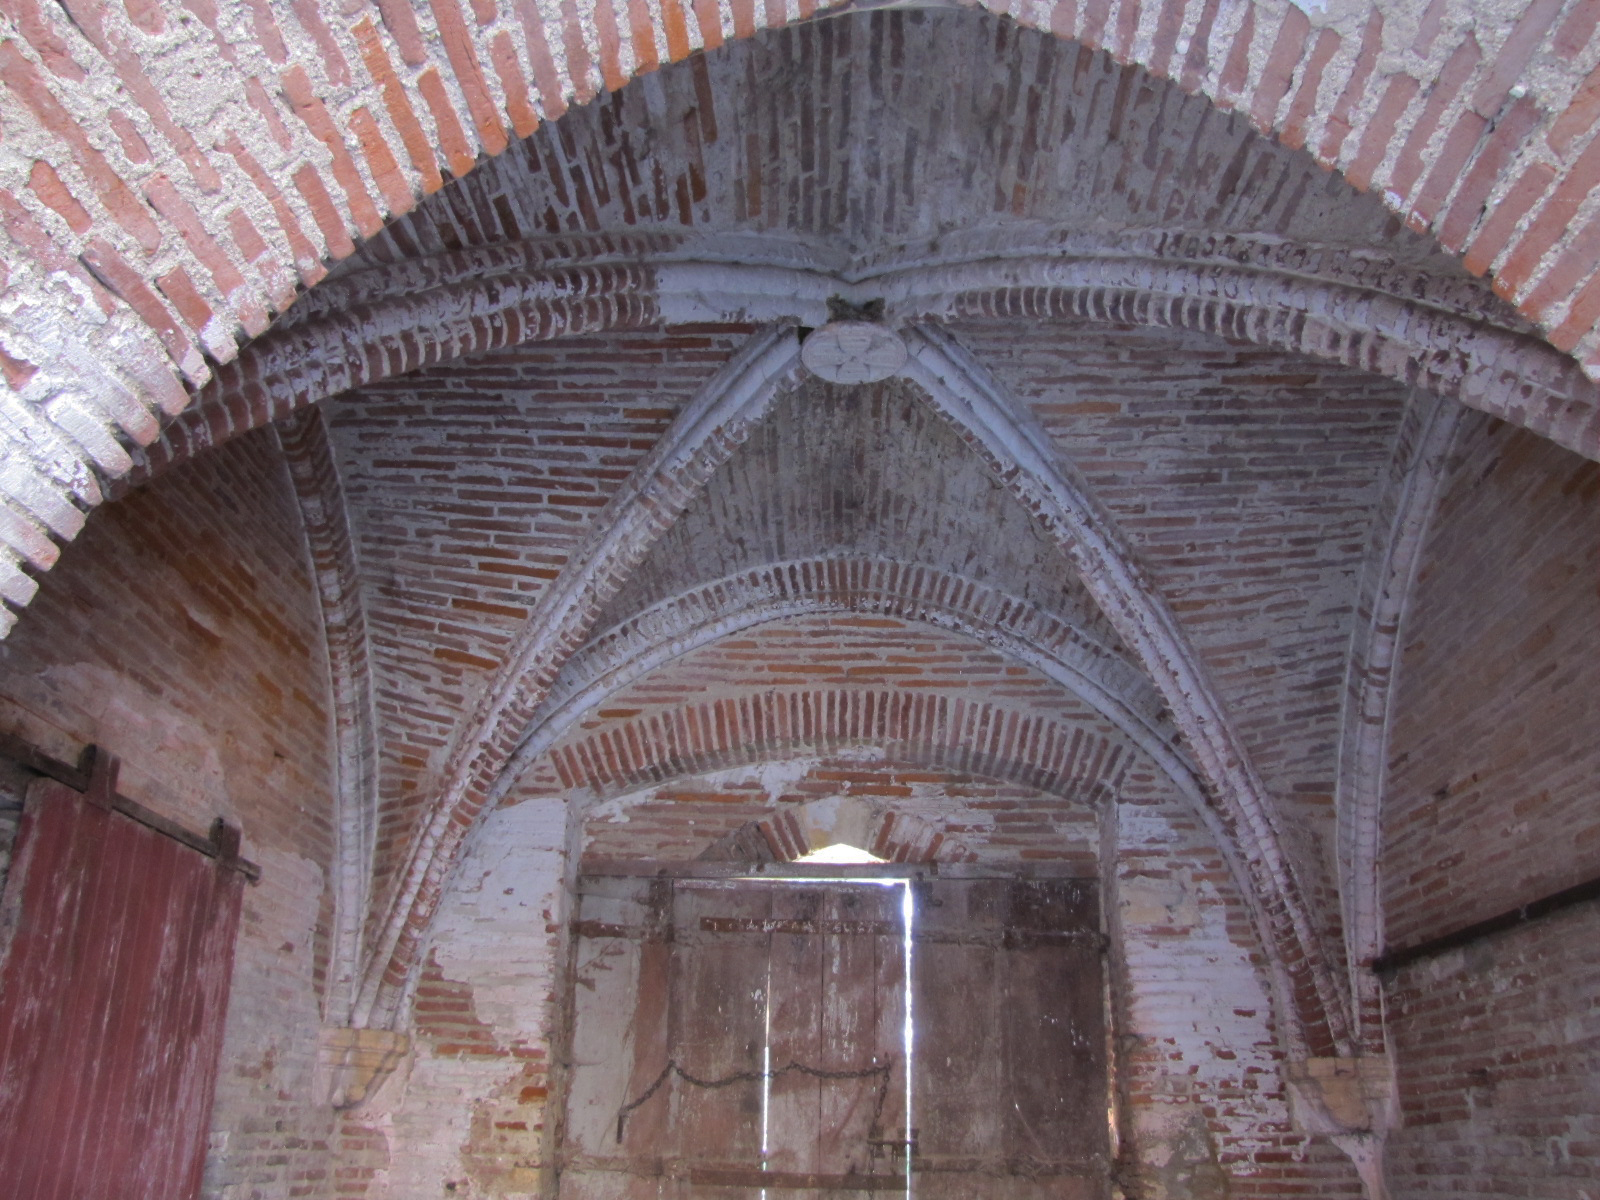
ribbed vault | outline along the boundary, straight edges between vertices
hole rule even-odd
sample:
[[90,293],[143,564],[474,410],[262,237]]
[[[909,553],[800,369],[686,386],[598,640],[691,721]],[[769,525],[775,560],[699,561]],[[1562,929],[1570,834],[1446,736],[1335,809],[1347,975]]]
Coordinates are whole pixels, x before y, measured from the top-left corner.
[[[753,37],[647,77],[551,125],[377,234],[212,383],[139,463],[140,478],[242,431],[336,395],[330,426],[349,481],[379,694],[378,883],[356,1020],[390,1023],[463,834],[537,760],[579,734],[597,704],[732,631],[800,617],[877,613],[968,633],[1028,664],[1151,757],[1211,823],[1282,971],[1291,1034],[1322,1054],[1346,1047],[1347,1018],[1322,939],[1337,928],[1326,819],[1295,809],[1332,793],[1337,685],[1385,443],[1398,419],[1397,387],[1417,386],[1582,442],[1595,388],[1453,258],[1309,160],[1138,67],[982,13],[861,14]],[[1005,328],[1071,342],[1087,330],[1179,330],[1174,345],[1252,345],[1286,366],[1317,360],[1371,404],[1359,413],[1315,404],[1243,411],[1234,424],[1306,428],[1298,454],[1331,447],[1318,475],[1336,481],[1338,521],[1308,520],[1221,575],[1204,578],[1202,542],[1179,548],[1126,492],[1137,471],[1101,497],[1075,464],[1107,445],[1104,423],[1055,420],[1064,393],[1097,417],[1096,378],[1064,375],[1006,341]],[[583,338],[595,345],[671,345],[700,365],[695,389],[626,379],[581,420],[619,431],[616,452],[568,462],[532,388],[483,384],[547,355],[581,371]],[[914,332],[907,378],[864,389],[826,387],[798,370],[796,329],[822,321],[830,300],[883,301],[886,322]],[[1214,539],[1248,539],[1273,493],[1253,484],[1256,458],[1161,478],[1165,504],[1190,502]],[[505,416],[532,433],[531,455],[494,442]],[[439,516],[427,554],[407,549],[405,525]],[[1142,441],[1116,469],[1167,469]],[[1201,417],[1182,414],[1175,443],[1191,457]],[[386,402],[417,425],[380,432]],[[485,449],[471,472],[450,447]],[[1273,666],[1240,666],[1260,643]],[[1148,422],[1137,403],[1111,424]]]
[[[827,297],[884,298],[893,321],[1002,315],[1199,329],[1307,354],[1429,387],[1593,454],[1600,438],[1600,390],[1432,239],[1409,231],[1381,202],[1178,86],[1109,56],[985,13],[931,11],[860,14],[763,33],[645,77],[539,130],[376,234],[200,392],[198,404],[135,458],[135,477],[338,392],[478,352],[577,334],[695,321],[821,320]],[[929,76],[953,80],[949,89],[919,86]]]

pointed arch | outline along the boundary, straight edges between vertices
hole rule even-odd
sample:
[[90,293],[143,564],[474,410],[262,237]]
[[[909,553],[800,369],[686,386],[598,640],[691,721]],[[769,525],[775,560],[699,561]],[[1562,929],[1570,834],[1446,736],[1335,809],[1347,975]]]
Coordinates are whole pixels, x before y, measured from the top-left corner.
[[[1203,819],[1210,825],[1246,896],[1264,944],[1271,947],[1280,1012],[1295,1049],[1321,1055],[1350,1051],[1348,1010],[1295,870],[1279,839],[1271,800],[1180,627],[1082,481],[1075,479],[1025,408],[940,328],[925,325],[908,332],[911,354],[904,374],[925,391],[934,405],[1057,542],[1088,592],[1152,678],[1195,759]],[[658,457],[653,455],[614,504],[614,517],[570,575],[564,577],[505,663],[493,693],[457,742],[441,795],[415,847],[364,990],[365,1011],[392,1021],[418,938],[429,920],[465,830],[492,799],[539,703],[557,683],[557,673],[579,646],[595,607],[688,501],[689,492],[678,488],[670,510],[648,500]],[[738,438],[717,436],[716,412],[746,431],[774,394],[764,373],[758,386],[729,386],[749,369],[740,364],[778,353],[770,331],[728,369],[665,439],[675,448],[702,439],[720,450],[702,457],[695,488]],[[620,532],[640,521],[648,523],[649,537]],[[792,369],[796,343],[790,332],[783,361]],[[663,445],[661,461],[682,453]],[[682,740],[670,728],[662,736]]]
[[359,571],[342,482],[321,410],[311,409],[277,426],[277,436],[300,509],[319,602],[330,683],[335,775],[335,842],[334,931],[330,956],[327,1016],[329,1025],[343,1025],[352,1004],[362,965],[362,940],[370,899],[377,829],[377,726],[366,618],[359,579]]
[[569,739],[551,751],[550,761],[562,785],[600,801],[712,771],[761,763],[779,756],[825,753],[856,746],[874,746],[892,758],[1020,784],[1070,801],[1093,802],[1115,796],[1132,758],[1126,742],[1040,714],[961,696],[907,690],[823,686],[805,689],[785,689],[686,703],[668,713],[634,718]]
[[1151,758],[1186,796],[1198,804],[1204,792],[1160,697],[1149,680],[1119,656],[1083,635],[1066,621],[995,589],[930,568],[880,560],[838,558],[774,564],[711,582],[667,600],[609,630],[597,634],[571,662],[509,760],[491,795],[506,796],[524,771],[597,707],[663,664],[723,638],[774,621],[822,613],[875,613],[964,633],[1041,672],[1099,712]]
[[353,1017],[357,1025],[386,1025],[395,1019],[408,975],[466,835],[486,809],[493,786],[524,727],[567,659],[578,649],[604,601],[744,437],[797,371],[799,342],[793,328],[772,325],[757,332],[690,403],[612,499],[585,544],[544,594],[505,656],[486,693],[461,723],[444,771],[444,783],[413,837],[399,884],[377,929]]
[[[276,87],[262,87],[216,20],[167,22],[159,39],[79,22],[58,6],[37,7],[0,49],[0,78],[15,114],[50,144],[55,165],[22,153],[0,176],[9,321],[0,333],[7,471],[0,475],[5,549],[0,554],[0,632],[34,593],[24,564],[49,569],[40,540],[71,540],[108,481],[132,469],[128,447],[145,445],[212,375],[336,262],[421,198],[566,111],[657,67],[788,22],[787,9],[734,0],[724,8],[671,3],[566,7],[558,20],[521,1],[484,26],[465,22],[454,3],[425,12],[386,6],[379,15],[311,0],[296,27],[264,17],[258,35],[315,68],[290,67]],[[1581,16],[1561,20],[1562,4],[1513,3],[1503,22],[1434,30],[1396,60],[1385,44],[1424,4],[1302,5],[1283,0],[1219,6],[1215,0],[1100,3],[1048,0],[1014,12],[1016,20],[1175,81],[1377,195],[1411,228],[1429,231],[1474,274],[1488,274],[1550,345],[1600,372],[1600,280],[1593,219],[1582,216],[1595,180]],[[1592,402],[1551,414],[1525,399],[1510,414],[1593,458],[1600,450]],[[150,142],[126,132],[87,81],[113,79],[140,110]],[[205,60],[210,87],[181,87],[174,63]],[[832,15],[803,0],[801,19]],[[1007,14],[1014,6],[987,0],[980,7]]]
[[700,857],[706,861],[791,862],[834,844],[849,845],[892,863],[975,862],[979,856],[958,839],[948,837],[933,824],[886,804],[872,804],[858,797],[839,795],[783,807],[769,818],[754,820],[711,843]]
[[1427,535],[1464,413],[1453,403],[1422,393],[1414,396],[1390,468],[1385,494],[1380,501],[1350,649],[1336,780],[1336,797],[1345,935],[1358,1037],[1375,1053],[1384,1053],[1381,998],[1371,964],[1383,950],[1382,882],[1378,873],[1382,850],[1382,804],[1387,785],[1391,707],[1397,691],[1405,619]]
[[375,268],[323,286],[331,290],[251,345],[198,393],[196,404],[167,426],[159,440],[135,454],[125,489],[205,449],[344,391],[473,354],[551,339],[668,324],[788,322],[820,326],[833,296],[858,304],[882,300],[891,324],[993,317],[1037,321],[1072,320],[1190,330],[1306,355],[1428,389],[1544,435],[1587,457],[1600,457],[1600,389],[1578,366],[1458,280],[1433,280],[1398,263],[1360,265],[1237,235],[1205,240],[1158,232],[1116,243],[1063,235],[1052,245],[993,247],[914,248],[865,268],[846,269],[808,244],[733,242],[724,257],[708,258],[700,241],[670,234],[614,239],[538,238]]

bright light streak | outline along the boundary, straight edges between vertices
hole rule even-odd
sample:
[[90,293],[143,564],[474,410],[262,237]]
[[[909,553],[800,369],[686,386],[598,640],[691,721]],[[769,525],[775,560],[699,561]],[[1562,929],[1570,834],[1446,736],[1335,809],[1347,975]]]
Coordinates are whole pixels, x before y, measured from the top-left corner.
[[[857,886],[899,887],[903,889],[901,898],[904,1016],[902,1033],[905,1116],[902,1138],[905,1161],[905,1197],[910,1200],[913,1193],[912,1143],[913,1139],[913,1072],[914,1030],[912,964],[915,905],[911,879],[903,878],[813,877],[786,878],[779,876],[754,875],[737,877],[742,881],[784,885],[805,884],[845,884]],[[771,1084],[771,1025],[772,1015],[771,958],[769,953],[768,963],[761,1110],[762,1131],[761,1170],[769,1171]],[[768,1189],[762,1188],[760,1200],[768,1200]]]
[[903,1032],[903,1046],[905,1105],[904,1145],[905,1157],[905,1194],[908,1200],[912,1198],[913,1168],[912,1160],[913,1116],[912,1104],[913,1080],[914,1025],[912,974],[913,932],[915,908],[912,880],[902,880],[903,891],[901,902],[903,930],[904,1025]]
[[[769,1170],[771,1089],[772,1079],[771,1054],[772,996],[772,977],[771,956],[770,952],[768,956],[765,995],[765,1024],[763,1054],[763,1072],[761,1096],[761,1119],[762,1127],[761,1150],[761,1169],[764,1174]],[[761,1188],[761,1200],[768,1200],[767,1188]]]
[[858,864],[880,864],[887,861],[867,851],[845,843],[835,843],[802,856],[794,861],[803,863],[833,865]]

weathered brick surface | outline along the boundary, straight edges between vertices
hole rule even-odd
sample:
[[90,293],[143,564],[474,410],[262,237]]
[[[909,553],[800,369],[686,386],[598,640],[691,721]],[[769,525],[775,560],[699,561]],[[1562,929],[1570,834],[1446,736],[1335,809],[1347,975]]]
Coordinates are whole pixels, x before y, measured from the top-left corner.
[[[827,385],[813,378],[780,399],[633,572],[595,620],[599,631],[692,588],[773,563],[853,556],[925,565],[947,575],[969,578],[1069,622],[1116,654],[1127,657],[1113,628],[1071,574],[1072,568],[1040,521],[1000,486],[984,462],[914,386],[900,379],[858,388]],[[938,479],[937,493],[926,494],[930,479]]]
[[[574,145],[548,145],[566,176],[561,202],[516,214],[513,202],[481,209],[479,223],[523,232],[591,223],[620,199],[631,218],[691,224],[711,194],[717,144],[764,142],[801,161],[836,133],[847,95],[813,96],[793,147],[777,127],[749,125],[739,139],[717,100],[733,90],[720,74],[763,25],[784,25],[788,12],[735,3],[728,22],[705,6],[606,5],[553,17],[526,3],[467,21],[459,5],[380,5],[380,19],[309,0],[276,17],[242,2],[178,19],[159,5],[112,6],[87,0],[64,9],[21,3],[3,73],[19,152],[0,175],[0,191],[23,198],[71,257],[86,253],[121,280],[108,332],[49,266],[54,250],[18,245],[4,282],[17,315],[6,378],[50,414],[28,457],[43,475],[7,487],[15,507],[38,518],[87,463],[118,475],[130,466],[112,431],[143,442],[153,413],[183,406],[173,372],[198,383],[235,354],[239,338],[327,271],[321,256],[346,257],[384,214],[402,214],[416,196],[507,147],[507,123],[521,136],[579,102],[702,46],[718,52],[681,73],[695,98],[670,162],[646,171],[638,146],[618,141],[614,167],[574,162]],[[1086,48],[1009,29],[987,15],[911,14],[785,30],[801,57],[823,62],[856,42],[915,80],[923,28],[964,20],[963,54],[1013,68],[999,88],[976,87],[995,160],[963,178],[920,147],[885,164],[882,189],[853,189],[823,172],[779,194],[760,176],[720,192],[766,220],[781,209],[844,216],[847,192],[869,198],[858,213],[924,210],[942,175],[983,196],[985,210],[1025,213],[1052,205],[1046,146],[1096,122],[1063,127],[1044,93],[1059,74],[1094,66],[1076,83],[1116,128],[1154,115],[1179,125],[1213,103],[1314,152],[1321,166],[1342,168],[1420,230],[1443,220],[1449,246],[1473,245],[1473,270],[1499,269],[1501,289],[1592,366],[1595,357],[1591,166],[1595,54],[1587,5],[1515,0],[1485,23],[1450,2],[1304,12],[1293,4],[1220,5],[1214,0],[1106,7],[1061,0],[1019,18]],[[1160,206],[1179,163],[1211,175],[1224,221],[1261,196],[1294,208],[1305,198],[1259,171],[1279,150],[1184,157],[1145,151],[1100,176],[1125,220],[1144,196]],[[1205,96],[1169,104],[1091,51],[1101,48]],[[1558,398],[1528,416],[1588,450],[1595,446],[1591,415],[1562,413]],[[87,381],[74,368],[110,331],[122,362]],[[256,254],[234,229],[241,202],[272,253]],[[187,87],[195,62],[204,62],[208,88]],[[1513,121],[1496,124],[1503,108],[1531,100]],[[108,87],[127,97],[127,106],[103,103]],[[56,179],[31,188],[41,162]],[[771,96],[774,74],[749,72]],[[1180,204],[1210,191],[1177,189]]]
[[1600,625],[1600,468],[1500,423],[1474,422],[1462,437],[1461,462],[1445,486],[1405,627],[1385,814],[1385,868],[1388,944],[1398,947],[1451,931],[1600,875],[1600,814],[1594,802],[1600,767],[1600,666],[1594,640]]
[[1333,879],[1332,797],[1343,678],[1357,585],[1372,533],[1373,506],[1404,403],[1405,391],[1390,382],[1303,359],[1183,333],[1054,325],[1048,340],[999,322],[958,326],[959,336],[1026,401],[1117,520],[1192,640],[1230,710],[1244,745],[1292,825],[1289,831],[1325,889]]
[[328,413],[359,547],[381,736],[377,880],[391,882],[422,806],[433,797],[454,733],[542,592],[582,541],[609,496],[659,437],[678,409],[730,353],[740,334],[691,330],[526,348],[349,394]]
[[331,932],[332,792],[328,686],[319,620],[297,503],[271,437],[263,432],[96,513],[68,565],[44,579],[43,595],[0,649],[0,721],[50,754],[71,759],[82,744],[95,741],[122,758],[122,793],[201,832],[219,814],[243,827],[244,853],[262,866],[262,882],[246,889],[217,1097],[206,1194],[231,1198],[314,1195],[327,1171],[331,1113],[314,1101],[312,1078]]
[[1594,1086],[1600,1074],[1600,1033],[1595,1014],[1595,997],[1600,988],[1600,915],[1593,903],[1403,969],[1386,989],[1391,1031],[1398,1065],[1404,1127],[1390,1136],[1388,1166],[1395,1194],[1402,1197],[1536,1196],[1544,1200],[1581,1200],[1592,1193],[1600,1158],[1600,1109]]
[[[1053,861],[1106,877],[1119,946],[1116,964],[1123,1178],[1149,1196],[1356,1196],[1353,1171],[1338,1152],[1291,1130],[1278,1067],[1280,1057],[1252,926],[1222,861],[1195,819],[1151,774],[1136,769],[1123,788],[1115,822],[1100,808],[977,774],[897,760],[868,743],[830,754],[784,757],[679,779],[589,805],[570,853],[580,852],[591,869],[619,859],[687,860],[745,824],[839,796],[927,823],[956,836],[984,862]],[[539,906],[540,886],[552,887],[564,853],[551,841],[564,806],[536,790],[492,816],[463,868],[463,889],[447,903],[417,991],[419,1045],[408,1081],[390,1085],[366,1128],[384,1131],[381,1153],[362,1143],[369,1162],[381,1162],[393,1194],[447,1180],[473,1195],[531,1196],[533,1171],[542,1164],[535,1133],[546,1118],[544,1063],[522,1049],[548,1037],[549,1023],[526,988],[504,1000],[510,977],[556,986],[548,968],[523,962],[524,946],[546,936],[547,909],[508,925],[497,915]],[[373,1194],[352,1169],[345,1190],[351,1196]]]
[[[1600,524],[1595,521],[1600,475],[1595,466],[1499,423],[1473,421],[1461,435],[1406,620],[1385,812],[1384,896],[1389,947],[1404,947],[1447,933],[1595,877],[1600,834],[1593,793],[1600,762],[1600,675],[1593,650],[1600,619]],[[1585,1195],[1600,1165],[1600,1107],[1594,1089],[1600,1050],[1592,1003],[1600,975],[1593,902],[1406,967],[1385,987],[1390,1035],[1398,1063],[1404,1126],[1390,1141],[1389,1170],[1398,1196],[1525,1195],[1575,1200]]]
[[602,795],[636,787],[642,781],[762,757],[781,745],[825,747],[873,742],[914,747],[925,760],[954,764],[964,758],[998,774],[1078,796],[1115,785],[1132,747],[1105,718],[1043,676],[961,634],[941,634],[893,617],[826,616],[774,623],[716,643],[667,665],[610,698],[548,753],[564,789],[583,788]]
[[558,989],[566,848],[566,806],[544,797],[492,813],[458,871],[457,880],[436,921],[415,991],[412,1053],[377,1097],[363,1109],[344,1117],[332,1197],[457,1195],[519,1197],[535,1195],[547,1148],[544,1140],[553,998]]
[[1113,1013],[1117,1026],[1124,1097],[1119,1126],[1132,1147],[1123,1164],[1128,1193],[1173,1200],[1195,1197],[1360,1197],[1363,1193],[1348,1159],[1331,1146],[1294,1128],[1278,1068],[1284,1054],[1265,978],[1259,973],[1260,945],[1223,859],[1196,817],[1173,800],[1163,780],[1136,769],[1129,772],[1116,803],[1114,826],[1102,835],[1102,875],[1113,889]]
[[[1445,391],[1600,457],[1593,389],[1466,272],[1478,274],[1593,371],[1600,362],[1594,0],[1510,0],[1492,13],[1452,0],[1345,7],[1209,0],[1041,5],[1012,23],[989,12],[858,14],[752,38],[814,8],[700,3],[346,5],[15,0],[0,57],[0,367],[5,379],[0,632],[36,602],[1,656],[5,719],[62,750],[93,737],[124,753],[134,794],[196,819],[237,812],[275,890],[248,912],[236,1000],[260,1020],[230,1043],[232,1121],[213,1158],[215,1188],[319,1194],[329,1125],[309,1106],[309,1039],[327,955],[333,751],[315,601],[292,504],[264,442],[249,439],[119,503],[60,569],[53,541],[76,537],[114,479],[148,475],[357,382],[372,386],[332,406],[372,642],[383,736],[381,898],[482,688],[604,500],[748,327],[665,332],[653,257],[771,255],[831,271],[1044,246],[1098,265],[1090,282],[953,287],[945,314],[1078,462],[1191,639],[1273,801],[1259,827],[1280,823],[1330,936],[1337,933],[1329,827],[1341,675],[1378,480],[1393,441],[1403,387],[1261,347],[1276,346]],[[1479,426],[1446,498],[1404,635],[1384,864],[1391,942],[1421,938],[1594,873],[1594,467],[1509,428]],[[1135,826],[1142,762],[1111,726],[975,642],[908,624],[912,595],[871,625],[818,614],[691,655],[527,772],[515,843],[557,896],[555,797],[598,792],[608,805],[686,773],[747,771],[824,731],[813,758],[938,733],[950,755],[918,769],[1061,798],[1091,779],[1121,788]],[[1288,1128],[1255,961],[1263,960],[1219,853],[1164,796],[1144,835],[1120,828],[1116,872],[1174,872],[1188,924],[1128,926],[1137,1068],[1145,1195],[1264,1195],[1348,1194],[1350,1167]],[[972,572],[1101,636],[1106,631],[1038,532],[943,456],[938,429],[884,408],[877,423],[830,429],[813,393],[811,439],[766,430],[615,600],[600,625],[725,574],[839,552]],[[1529,930],[1435,973],[1442,997],[1403,975],[1393,994],[1408,1115],[1401,1194],[1555,1194],[1594,1165],[1584,1099],[1550,1061],[1589,1062],[1578,1006],[1593,965]],[[448,1184],[514,1195],[538,1161],[543,1017],[509,1010],[466,929],[489,904],[452,892],[429,954],[408,958],[431,1005],[393,1123],[342,1122],[339,1187],[431,1195]],[[838,460],[863,485],[810,510],[760,475],[776,459],[816,468],[881,434],[890,464]],[[550,969],[549,931],[509,911],[485,918],[531,978]],[[492,255],[534,234],[560,254],[611,256],[552,281]],[[1470,1058],[1490,1017],[1517,1048],[1502,1085]],[[709,792],[639,813],[635,833],[701,805],[729,817],[747,800]],[[845,644],[856,658],[804,659],[796,632]],[[238,361],[237,345],[347,259]],[[158,423],[215,374],[198,404],[157,443]],[[401,380],[398,375],[489,346],[507,351]],[[1102,748],[1105,772],[1064,756],[1073,739]],[[520,344],[600,329],[633,333],[518,350]],[[1055,837],[1040,805],[1014,844]],[[944,489],[946,512],[900,502]]]
[[[1228,115],[1133,66],[989,16],[928,12],[854,17],[788,28],[661,71],[646,87],[627,87],[548,126],[459,182],[431,212],[405,216],[363,247],[352,267],[548,234],[666,228],[759,231],[830,238],[868,255],[967,226],[1019,220],[1057,226],[1071,213],[1075,227],[1162,228],[1191,221],[1215,230],[1268,232],[1319,243],[1370,244],[1407,258],[1428,258],[1428,242],[1398,230],[1381,204],[1318,172],[1312,162],[1258,136],[1243,115]],[[933,70],[950,82],[944,90],[924,86]]]

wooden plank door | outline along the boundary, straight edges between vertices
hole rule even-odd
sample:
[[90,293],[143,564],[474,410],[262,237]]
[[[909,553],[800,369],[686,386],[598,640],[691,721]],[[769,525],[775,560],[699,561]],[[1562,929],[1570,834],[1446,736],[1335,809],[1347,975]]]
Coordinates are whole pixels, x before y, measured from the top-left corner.
[[1105,1029],[1096,892],[1089,881],[971,880],[918,883],[912,966],[914,1053],[908,1064],[904,1046],[906,971],[900,885],[729,881],[612,881],[594,884],[580,898],[573,1061],[562,1200],[857,1200],[906,1191],[906,1070],[912,1074],[911,1194],[921,1200],[1104,1200],[1109,1194]]
[[765,1175],[789,1187],[808,1188],[840,1198],[894,1186],[903,1179],[904,1047],[904,940],[899,887],[811,884],[774,889],[774,924],[770,957],[772,981],[770,1136]]
[[914,1194],[921,1200],[961,1200],[978,1195],[1005,1200],[1100,1200],[1109,1195],[1108,1098],[1101,951],[1096,890],[1091,882],[1079,880],[938,880],[918,885],[913,957],[916,1050],[913,1106],[917,1137]]
[[581,879],[575,901],[571,1011],[573,1015],[565,1111],[560,1132],[562,1147],[561,1200],[652,1200],[660,1194],[669,1125],[667,1104],[656,1100],[669,1080],[668,1007],[671,962],[671,884],[665,880],[602,877]]
[[842,1200],[903,1186],[903,1018],[904,978],[900,888],[731,881],[595,879],[580,880],[575,926],[571,1068],[563,1132],[561,1200],[747,1200],[824,1194]]
[[75,790],[40,782],[30,795],[3,904],[9,927],[0,965],[0,1179],[13,1200],[76,1200],[97,1195],[129,1200],[184,1200],[199,1194],[241,899],[242,877],[195,851],[109,810],[90,805]]

